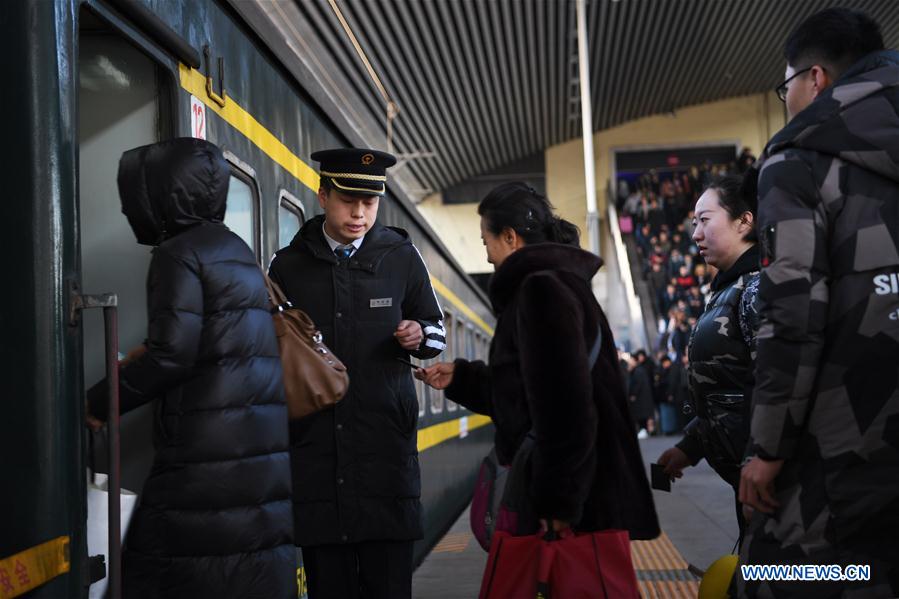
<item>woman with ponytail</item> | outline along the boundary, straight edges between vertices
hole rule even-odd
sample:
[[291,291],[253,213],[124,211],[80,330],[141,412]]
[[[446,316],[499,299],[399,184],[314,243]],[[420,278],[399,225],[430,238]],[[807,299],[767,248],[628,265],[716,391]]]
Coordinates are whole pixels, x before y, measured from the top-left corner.
[[481,233],[489,262],[496,268],[490,286],[490,298],[498,320],[488,362],[460,360],[419,369],[415,376],[474,412],[490,415],[495,425],[495,447],[500,464],[510,464],[526,438],[532,439],[527,490],[528,509],[518,512],[534,516],[519,526],[519,534],[534,533],[541,525],[560,532],[571,527],[583,531],[625,528],[633,539],[649,539],[659,535],[657,517],[629,413],[612,332],[592,291],[591,280],[603,263],[599,257],[580,248],[578,228],[554,215],[548,199],[521,182],[497,186],[480,202]]

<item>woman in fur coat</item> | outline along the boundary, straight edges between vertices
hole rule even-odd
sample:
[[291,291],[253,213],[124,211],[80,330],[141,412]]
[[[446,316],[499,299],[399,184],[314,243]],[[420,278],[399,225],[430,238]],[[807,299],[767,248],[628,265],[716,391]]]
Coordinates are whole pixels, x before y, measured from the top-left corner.
[[[659,535],[657,517],[626,400],[612,333],[590,285],[603,260],[579,248],[577,227],[555,216],[548,200],[524,183],[509,183],[492,190],[479,205],[482,238],[495,273],[490,286],[490,298],[498,320],[488,362],[459,360],[419,369],[415,375],[435,389],[444,389],[448,398],[494,420],[496,453],[501,464],[510,464],[529,432],[535,438],[529,468],[528,494],[535,532],[539,521],[546,527],[560,532],[571,527],[581,531],[627,529],[633,539],[649,539]],[[600,355],[591,369],[589,354],[601,330]]]

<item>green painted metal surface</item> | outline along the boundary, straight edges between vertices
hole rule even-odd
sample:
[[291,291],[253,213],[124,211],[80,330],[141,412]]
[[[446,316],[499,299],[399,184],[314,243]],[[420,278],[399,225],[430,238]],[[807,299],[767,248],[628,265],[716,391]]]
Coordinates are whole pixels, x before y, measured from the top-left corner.
[[0,265],[7,281],[0,305],[3,341],[0,345],[0,378],[3,382],[3,414],[0,418],[0,456],[3,491],[0,495],[0,556],[12,554],[62,535],[72,535],[72,572],[59,577],[28,595],[35,598],[79,597],[85,587],[78,556],[84,553],[85,481],[81,447],[82,406],[77,395],[78,370],[75,366],[76,330],[67,326],[68,284],[75,277],[75,201],[76,146],[74,139],[75,90],[71,86],[76,38],[75,5],[71,2],[35,0],[0,4],[2,67],[4,131],[2,149],[4,180],[4,235],[0,236]]

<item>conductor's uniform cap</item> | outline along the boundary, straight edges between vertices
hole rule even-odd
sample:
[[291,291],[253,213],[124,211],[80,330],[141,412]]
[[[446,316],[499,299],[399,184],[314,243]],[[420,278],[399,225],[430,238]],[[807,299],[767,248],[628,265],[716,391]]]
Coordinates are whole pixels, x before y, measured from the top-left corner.
[[371,195],[384,195],[386,190],[386,169],[396,164],[396,156],[376,150],[351,148],[325,150],[314,152],[311,156],[312,160],[320,162],[320,176],[327,181],[333,188],[348,194]]

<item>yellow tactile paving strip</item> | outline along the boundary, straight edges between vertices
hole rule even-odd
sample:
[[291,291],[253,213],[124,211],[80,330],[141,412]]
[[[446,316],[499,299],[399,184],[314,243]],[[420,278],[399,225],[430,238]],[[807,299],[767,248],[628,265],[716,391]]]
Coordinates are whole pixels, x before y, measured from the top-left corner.
[[663,531],[659,537],[651,541],[631,541],[631,548],[632,557],[635,569],[640,570],[686,570],[688,565]]
[[472,536],[470,533],[450,533],[444,536],[442,540],[432,549],[432,553],[461,553],[467,548]]
[[631,546],[633,564],[637,574],[642,599],[695,599],[698,595],[699,581],[687,571],[687,564],[664,532],[657,539],[650,541],[632,541]]

